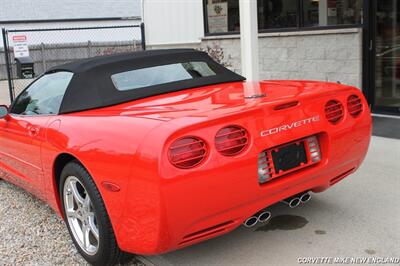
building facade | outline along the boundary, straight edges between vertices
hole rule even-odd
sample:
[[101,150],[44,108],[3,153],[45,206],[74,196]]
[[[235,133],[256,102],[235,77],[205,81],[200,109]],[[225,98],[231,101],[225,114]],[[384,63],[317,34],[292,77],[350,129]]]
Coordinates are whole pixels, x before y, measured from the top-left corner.
[[[400,14],[400,3],[396,0],[248,0],[257,1],[258,13],[260,79],[288,79],[319,80],[343,83],[359,87],[365,93],[374,112],[400,115],[400,55]],[[239,0],[200,0],[178,1],[143,0],[143,19],[146,25],[146,40],[149,48],[184,47],[191,47],[208,51],[215,59],[237,72],[241,73]]]

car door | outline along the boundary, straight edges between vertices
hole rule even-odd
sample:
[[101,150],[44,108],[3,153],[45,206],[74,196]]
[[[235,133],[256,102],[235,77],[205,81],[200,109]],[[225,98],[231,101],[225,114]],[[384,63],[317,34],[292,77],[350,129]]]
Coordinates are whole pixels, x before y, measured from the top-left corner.
[[9,115],[3,119],[0,119],[0,166],[6,174],[4,178],[20,186],[39,197],[43,198],[44,189],[43,182],[41,156],[41,147],[43,142],[46,141],[46,130],[48,122],[54,119],[58,114],[63,96],[73,74],[69,72],[57,72],[44,75],[38,79],[33,83],[19,95],[10,108]]
[[1,163],[11,182],[15,183],[32,193],[40,197],[42,197],[40,187],[42,180],[42,171],[40,153],[40,147],[44,137],[44,130],[48,117],[29,117],[19,116],[11,114],[7,119],[0,122],[2,123],[0,137],[1,138],[0,143]]

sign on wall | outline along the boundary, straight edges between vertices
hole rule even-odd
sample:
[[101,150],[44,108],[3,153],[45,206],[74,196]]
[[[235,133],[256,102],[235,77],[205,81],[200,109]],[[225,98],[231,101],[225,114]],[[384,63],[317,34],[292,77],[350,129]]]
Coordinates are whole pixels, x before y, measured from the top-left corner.
[[26,35],[14,35],[16,36],[12,36],[13,47],[14,53],[14,57],[17,58],[25,57],[29,57],[29,50],[28,46],[27,37]]
[[336,17],[337,15],[337,4],[338,6],[337,0],[328,0],[328,17]]
[[226,2],[222,3],[207,4],[208,23],[209,33],[214,33],[227,32],[228,30],[228,4],[229,3]]

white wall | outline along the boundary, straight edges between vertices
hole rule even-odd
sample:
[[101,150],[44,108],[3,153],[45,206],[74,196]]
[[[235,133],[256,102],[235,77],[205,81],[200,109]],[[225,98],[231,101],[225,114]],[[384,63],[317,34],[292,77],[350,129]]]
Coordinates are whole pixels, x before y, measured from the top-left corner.
[[202,0],[142,0],[143,4],[143,18],[146,28],[146,44],[151,46],[154,45],[177,44],[199,43],[204,36],[203,9],[203,5]]
[[141,12],[140,0],[0,0],[0,21],[29,20],[44,20],[67,19],[115,17],[139,17]]

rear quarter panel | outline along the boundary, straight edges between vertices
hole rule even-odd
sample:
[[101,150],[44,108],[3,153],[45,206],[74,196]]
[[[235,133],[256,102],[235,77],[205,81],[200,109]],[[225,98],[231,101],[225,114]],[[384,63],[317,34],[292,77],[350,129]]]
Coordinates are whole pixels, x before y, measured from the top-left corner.
[[[79,160],[89,172],[97,186],[105,203],[107,211],[114,225],[117,224],[125,207],[123,204],[127,196],[127,185],[132,177],[131,172],[131,167],[137,156],[136,152],[142,140],[151,128],[156,127],[160,121],[136,118],[127,116],[112,115],[110,116],[92,115],[86,114],[61,115],[49,124],[46,137],[47,141],[42,145],[42,154],[43,168],[45,179],[45,188],[48,201],[53,208],[61,215],[57,184],[55,179],[54,164],[57,157],[61,154],[70,154]],[[119,192],[111,192],[105,189],[100,185],[105,181],[111,182],[118,185],[121,189]]]

